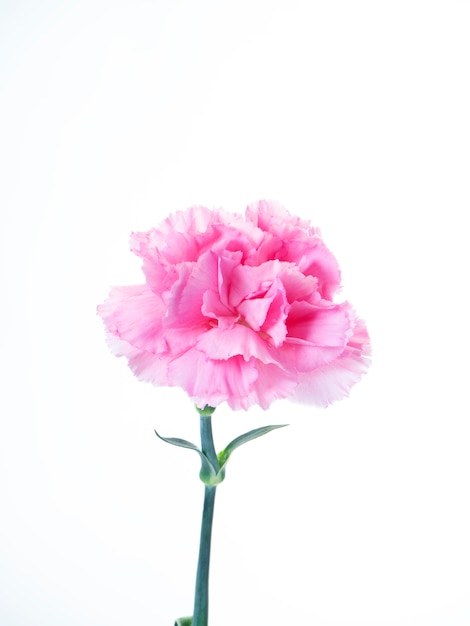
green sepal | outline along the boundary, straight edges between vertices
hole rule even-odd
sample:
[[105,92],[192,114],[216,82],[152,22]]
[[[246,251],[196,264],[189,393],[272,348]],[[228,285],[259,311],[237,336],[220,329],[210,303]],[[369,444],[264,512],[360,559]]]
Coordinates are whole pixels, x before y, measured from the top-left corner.
[[162,436],[154,429],[155,434],[162,440],[172,445],[189,449],[196,451],[199,455],[201,459],[201,468],[199,476],[202,482],[207,485],[212,486],[219,484],[223,478],[219,477],[218,469],[213,466],[205,454],[194,444],[186,440],[179,438],[167,438]]
[[174,626],[192,626],[192,617],[181,617],[183,618],[178,618],[175,622]]
[[250,441],[266,434],[276,429],[288,426],[288,424],[282,424],[278,425],[269,425],[255,429],[237,437],[228,444],[226,448],[217,455],[220,467],[219,473],[225,473],[225,467],[233,451],[242,445]]
[[212,407],[208,405],[204,405],[206,406],[202,409],[196,406],[196,409],[201,416],[208,417],[212,416],[215,410],[215,407]]

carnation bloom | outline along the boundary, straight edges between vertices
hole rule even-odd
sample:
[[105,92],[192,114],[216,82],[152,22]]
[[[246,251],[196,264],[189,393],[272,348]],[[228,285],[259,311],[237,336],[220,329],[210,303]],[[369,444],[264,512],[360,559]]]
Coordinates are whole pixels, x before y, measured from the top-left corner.
[[323,407],[345,396],[368,367],[369,341],[367,330],[348,302],[334,303],[333,298],[340,285],[340,273],[336,259],[324,244],[317,230],[273,202],[260,201],[247,207],[245,216],[195,206],[170,216],[155,229],[131,235],[131,250],[143,259],[144,285],[113,288],[106,303],[97,308],[105,324],[111,349],[118,356],[125,356],[134,374],[140,379],[158,385],[182,387],[199,408],[209,405],[214,407],[225,401],[234,409],[245,409],[254,404],[266,409],[276,399],[285,398]]

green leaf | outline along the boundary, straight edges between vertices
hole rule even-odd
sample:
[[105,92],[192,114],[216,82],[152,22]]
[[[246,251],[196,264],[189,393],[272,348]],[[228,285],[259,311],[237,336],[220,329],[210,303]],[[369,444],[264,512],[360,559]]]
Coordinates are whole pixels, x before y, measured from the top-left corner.
[[192,617],[181,617],[183,618],[178,618],[175,622],[174,626],[192,626]]
[[155,434],[162,440],[168,443],[176,446],[181,447],[192,449],[200,453],[201,452],[198,447],[194,444],[186,440],[178,438],[166,438],[162,436],[154,429]]
[[227,447],[218,454],[218,458],[220,466],[219,473],[224,472],[225,466],[234,450],[246,443],[250,441],[266,434],[276,429],[287,426],[289,424],[281,424],[279,425],[269,425],[252,430],[236,438],[227,445]]
[[221,480],[218,476],[218,469],[213,466],[205,454],[194,444],[186,440],[178,438],[168,438],[161,436],[155,429],[154,431],[158,438],[172,445],[193,450],[197,452],[201,459],[200,479],[207,485],[217,485]]
[[255,429],[237,437],[227,445],[228,446],[217,455],[217,459],[220,467],[215,467],[201,449],[194,444],[186,440],[178,438],[170,438],[162,437],[155,429],[155,434],[162,440],[172,445],[189,449],[196,451],[199,455],[201,459],[201,468],[199,476],[202,482],[209,486],[216,486],[224,480],[225,476],[226,465],[233,451],[242,445],[250,441],[266,434],[274,430],[287,426],[287,424],[281,424],[279,425],[269,425]]

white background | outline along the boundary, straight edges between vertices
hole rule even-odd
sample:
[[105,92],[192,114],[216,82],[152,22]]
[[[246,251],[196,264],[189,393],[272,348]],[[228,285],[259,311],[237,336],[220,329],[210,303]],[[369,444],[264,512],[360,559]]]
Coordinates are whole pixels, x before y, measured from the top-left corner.
[[198,416],[182,390],[154,388],[136,381],[123,361],[110,356],[95,309],[113,285],[136,284],[142,280],[139,260],[128,251],[129,232],[154,227],[169,213],[197,203],[241,212],[252,200],[271,197],[320,228],[343,269],[344,294],[368,322],[374,349],[373,368],[348,399],[322,411],[278,401],[269,411],[234,412],[220,406],[213,419],[218,449],[241,432],[261,425],[288,421],[291,425],[237,451],[217,495],[211,580],[211,626],[351,626],[468,626],[470,619],[469,407],[468,229],[463,223],[470,201],[470,4],[467,0],[347,1],[92,1],[0,0],[1,419],[0,444],[0,625],[11,626],[172,626],[175,617],[191,613],[202,495],[196,454],[160,443],[152,431],[198,441]]

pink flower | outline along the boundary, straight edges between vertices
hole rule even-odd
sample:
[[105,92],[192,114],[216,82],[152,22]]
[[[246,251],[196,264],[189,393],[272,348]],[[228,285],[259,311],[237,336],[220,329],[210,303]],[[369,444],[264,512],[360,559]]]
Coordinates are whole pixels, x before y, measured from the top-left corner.
[[245,216],[195,206],[167,218],[157,229],[131,235],[131,250],[143,259],[144,285],[113,288],[108,300],[97,309],[106,326],[111,348],[117,356],[125,356],[134,374],[140,379],[158,385],[181,386],[200,408],[209,405],[214,407],[225,401],[235,410],[257,404],[266,409],[275,400],[281,398],[322,406],[344,397],[367,369],[369,362],[369,339],[364,323],[358,319],[349,303],[334,303],[333,298],[340,285],[340,274],[337,262],[315,229],[274,202],[260,201],[247,207]]

